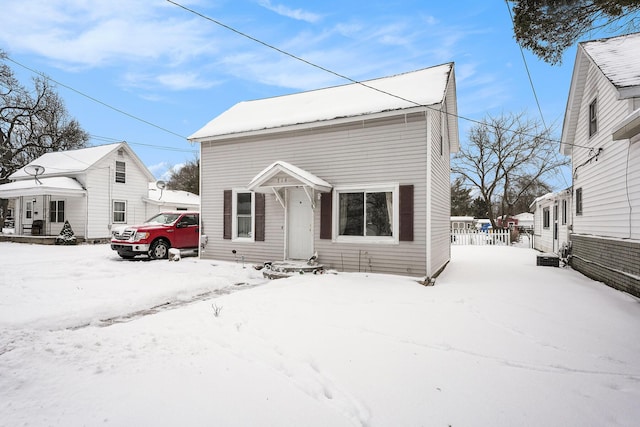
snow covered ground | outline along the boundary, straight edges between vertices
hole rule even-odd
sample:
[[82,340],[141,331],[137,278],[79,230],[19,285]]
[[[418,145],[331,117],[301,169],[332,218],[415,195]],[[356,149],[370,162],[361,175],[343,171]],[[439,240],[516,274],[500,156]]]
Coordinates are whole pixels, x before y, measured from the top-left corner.
[[[184,258],[180,261],[123,261],[106,246],[36,246],[0,242],[0,426],[90,426],[101,425],[128,426],[517,426],[633,426],[640,420],[640,300],[590,280],[568,268],[537,267],[532,249],[495,246],[453,246],[453,259],[433,287],[423,287],[409,277],[345,273],[301,276],[266,283],[258,272],[239,264]],[[149,315],[126,316],[168,302],[175,303]]]

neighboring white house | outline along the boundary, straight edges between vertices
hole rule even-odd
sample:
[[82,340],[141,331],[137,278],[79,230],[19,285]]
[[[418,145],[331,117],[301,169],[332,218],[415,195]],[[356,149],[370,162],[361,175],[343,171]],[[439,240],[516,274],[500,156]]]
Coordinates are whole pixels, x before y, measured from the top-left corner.
[[640,32],[629,35],[580,43],[577,52],[562,133],[561,153],[571,156],[573,177],[572,230],[570,237],[572,244],[572,267],[587,275],[640,297]]
[[207,225],[208,244],[202,257],[229,260],[241,255],[251,262],[307,259],[317,252],[320,261],[327,267],[348,271],[369,271],[432,277],[445,267],[450,258],[450,154],[459,148],[454,65],[448,64],[384,78],[290,95],[239,103],[215,118],[188,138],[201,144],[201,218]]
[[193,193],[185,191],[167,189],[166,184],[162,181],[150,182],[148,185],[148,197],[144,198],[146,205],[146,213],[145,218],[149,218],[158,213],[165,211],[199,211],[200,207],[200,197]]
[[529,207],[533,212],[533,247],[540,251],[550,253],[559,253],[561,249],[567,245],[569,241],[569,232],[571,209],[571,188],[555,193],[549,193],[535,199]]
[[476,230],[476,219],[472,216],[450,216],[450,224],[451,230]]
[[[119,143],[74,150],[47,153],[17,171],[9,177],[13,182],[0,185],[0,198],[14,199],[15,209],[15,235],[58,235],[65,221],[68,220],[76,236],[88,240],[109,238],[111,227],[144,222],[150,211],[149,205],[158,206],[163,202],[150,191],[150,182],[155,182],[155,178],[126,143]],[[172,209],[181,205],[171,205]]]
[[523,230],[532,230],[534,227],[534,217],[533,213],[529,212],[522,212],[524,213],[517,214],[512,217],[518,221],[517,225],[518,229]]

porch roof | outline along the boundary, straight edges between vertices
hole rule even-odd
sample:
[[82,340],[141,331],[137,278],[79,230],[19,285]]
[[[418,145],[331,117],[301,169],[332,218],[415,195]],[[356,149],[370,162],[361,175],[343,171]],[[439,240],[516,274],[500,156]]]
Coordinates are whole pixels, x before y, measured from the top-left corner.
[[264,192],[270,192],[274,189],[279,189],[285,187],[296,187],[298,186],[309,187],[314,190],[322,192],[328,192],[332,190],[332,185],[326,181],[300,168],[283,161],[276,161],[267,167],[252,179],[248,186],[249,191]]
[[86,196],[86,192],[78,181],[72,178],[66,177],[50,177],[45,178],[22,180],[0,185],[0,198],[13,198],[23,196],[35,196],[48,195],[78,197]]

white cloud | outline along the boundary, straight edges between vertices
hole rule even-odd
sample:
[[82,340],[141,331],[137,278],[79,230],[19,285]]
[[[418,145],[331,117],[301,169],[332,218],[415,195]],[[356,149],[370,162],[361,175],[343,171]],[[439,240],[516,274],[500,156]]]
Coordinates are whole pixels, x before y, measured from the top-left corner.
[[318,14],[306,11],[302,9],[292,9],[284,5],[280,4],[272,4],[270,0],[259,0],[258,3],[259,5],[280,15],[297,20],[303,21],[311,23],[315,23],[321,20],[322,16]]
[[162,179],[165,180],[164,176],[170,171],[171,167],[171,166],[168,162],[164,161],[153,165],[146,166],[152,174],[156,177],[161,177],[158,179]]
[[167,13],[166,7],[142,0],[116,0],[108,2],[93,2],[78,0],[24,0],[3,5],[3,14],[12,18],[3,20],[3,30],[0,34],[0,43],[17,52],[35,53],[49,59],[59,66],[71,69],[116,66],[126,62],[142,63],[161,60],[167,66],[179,64],[204,53],[216,52],[218,48],[211,37],[212,27],[203,25],[197,18],[183,19]]

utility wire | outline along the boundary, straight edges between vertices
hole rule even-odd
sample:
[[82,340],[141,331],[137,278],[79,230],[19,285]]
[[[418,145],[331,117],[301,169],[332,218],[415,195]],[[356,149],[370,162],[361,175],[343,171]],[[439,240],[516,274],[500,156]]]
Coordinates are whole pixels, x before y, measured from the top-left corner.
[[[528,65],[524,51],[521,45],[517,43],[520,51],[523,62],[530,85],[540,116],[543,126],[546,131],[550,131],[546,124],[542,110],[533,81]],[[505,0],[505,4],[509,12],[511,24],[515,27],[515,23],[512,10],[510,8],[508,0]],[[560,173],[563,181],[564,181],[565,187],[569,186],[564,174]],[[557,153],[554,152],[554,157],[557,162],[558,158]]]
[[[524,65],[532,91],[544,128],[548,130],[548,128],[545,122],[544,117],[535,88],[529,68],[526,59],[522,46],[518,45]],[[509,6],[508,0],[505,0],[505,4],[509,12],[511,24],[515,26],[513,14],[511,9]]]
[[[384,94],[391,96],[409,103],[474,123],[481,125],[487,125],[483,121],[470,118],[442,110],[438,110],[434,108],[386,91],[379,89],[317,64],[293,54],[234,28],[222,22],[183,5],[172,0],[165,0],[168,2],[190,13],[215,24],[241,36],[298,61],[353,83]],[[563,143],[559,140],[532,135],[514,131],[510,129],[504,129],[502,130],[514,133],[518,133],[524,136],[543,139],[550,142]],[[582,148],[590,149],[591,147],[582,146],[575,144],[565,144],[567,145]]]
[[177,133],[155,124],[149,121],[136,116],[123,110],[108,104],[96,98],[82,92],[68,85],[62,83],[52,78],[41,72],[31,68],[7,56],[6,55],[5,59],[40,76],[76,93],[108,108],[133,119],[183,139],[187,139],[188,138]]
[[[198,150],[189,149],[185,149],[173,147],[162,146],[153,144],[149,144],[134,142],[126,140],[127,144],[132,145],[143,146],[163,150],[181,152],[186,152],[197,153]],[[91,134],[90,137],[95,140],[105,142],[112,143],[121,142],[124,140],[110,137],[100,136]]]

